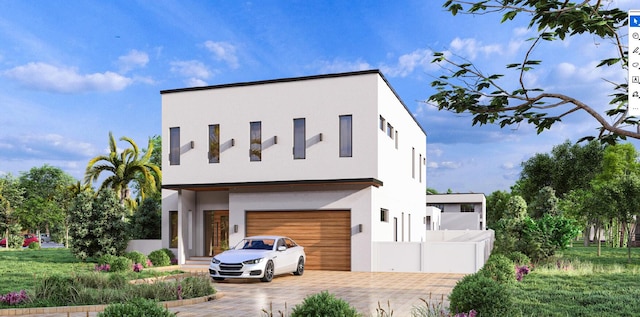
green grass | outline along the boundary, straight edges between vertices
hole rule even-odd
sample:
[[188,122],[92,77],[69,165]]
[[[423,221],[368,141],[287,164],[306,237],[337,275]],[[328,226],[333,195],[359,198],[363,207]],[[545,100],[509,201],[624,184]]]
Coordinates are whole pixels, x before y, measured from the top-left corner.
[[[90,272],[95,270],[95,263],[89,262],[85,263],[74,257],[70,250],[65,248],[37,249],[22,249],[16,250],[0,248],[0,295],[19,291],[23,289],[28,290],[33,289],[37,278],[53,275],[68,275],[86,272]],[[126,274],[127,279],[132,279],[154,277],[179,273],[183,271],[158,271],[145,269],[140,273],[136,273],[132,271]]]
[[578,246],[567,249],[546,263],[538,265],[522,282],[517,284],[513,292],[516,310],[521,311],[523,316],[634,316],[640,312],[640,286],[640,249],[633,247],[631,262],[627,261],[627,249],[602,248],[602,255],[598,258],[596,246],[589,247]]

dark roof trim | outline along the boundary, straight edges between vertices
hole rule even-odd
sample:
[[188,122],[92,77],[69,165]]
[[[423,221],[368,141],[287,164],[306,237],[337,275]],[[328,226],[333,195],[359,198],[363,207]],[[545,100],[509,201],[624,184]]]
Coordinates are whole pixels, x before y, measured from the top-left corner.
[[404,107],[414,121],[426,136],[427,132],[421,125],[413,115],[407,106],[395,90],[390,84],[384,75],[377,69],[371,69],[373,70],[356,71],[352,72],[336,73],[308,76],[284,78],[258,81],[233,83],[229,84],[214,85],[197,87],[181,88],[177,89],[161,90],[159,94],[165,94],[183,92],[206,90],[213,89],[248,86],[255,85],[290,82],[306,80],[320,79],[342,77],[372,74],[377,74],[382,78],[389,88]]
[[378,187],[383,186],[383,182],[374,178],[361,178],[357,179],[339,179],[317,180],[302,180],[280,181],[250,182],[219,183],[199,184],[162,184],[163,189],[177,190],[181,189],[198,190],[209,190],[235,188],[260,187],[285,186],[308,185],[348,185],[365,184],[365,185]]

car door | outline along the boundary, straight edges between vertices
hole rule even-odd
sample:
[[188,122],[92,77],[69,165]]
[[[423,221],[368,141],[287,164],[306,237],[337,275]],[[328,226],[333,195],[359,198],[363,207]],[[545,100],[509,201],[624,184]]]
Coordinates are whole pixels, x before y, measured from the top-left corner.
[[[295,269],[297,263],[294,252],[288,248],[284,239],[280,237],[276,243],[276,257],[274,262],[275,266],[276,274],[280,274],[284,273],[293,272]],[[280,251],[281,247],[284,247],[284,250]]]

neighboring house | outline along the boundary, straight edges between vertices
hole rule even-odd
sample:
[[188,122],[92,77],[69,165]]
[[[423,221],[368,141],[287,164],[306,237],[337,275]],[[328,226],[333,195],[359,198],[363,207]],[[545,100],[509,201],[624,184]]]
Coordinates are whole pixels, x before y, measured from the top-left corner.
[[486,198],[484,194],[480,193],[471,193],[455,194],[426,194],[427,206],[435,207],[441,210],[441,219],[440,230],[486,230]]
[[236,243],[246,236],[262,234],[288,235],[306,248],[308,269],[371,271],[373,267],[372,241],[425,241],[426,134],[379,70],[366,71],[240,83],[162,91],[163,222],[162,245],[173,249],[181,265],[190,257],[211,256]]

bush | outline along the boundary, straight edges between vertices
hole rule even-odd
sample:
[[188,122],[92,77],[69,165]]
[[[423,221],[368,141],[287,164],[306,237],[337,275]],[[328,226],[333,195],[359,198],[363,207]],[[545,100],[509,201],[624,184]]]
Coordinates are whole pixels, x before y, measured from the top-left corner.
[[147,256],[142,253],[143,252],[136,251],[127,252],[124,256],[131,260],[135,264],[141,264],[143,267],[147,267]]
[[170,265],[171,261],[171,260],[167,254],[162,250],[155,250],[150,253],[148,257],[151,262],[152,262],[153,266],[166,266]]
[[293,307],[291,317],[305,316],[345,317],[356,316],[360,316],[356,309],[354,308],[347,302],[334,296],[326,291],[308,296],[304,299],[302,303]]
[[116,256],[109,254],[105,254],[98,259],[98,263],[99,265],[103,265],[107,264],[111,265],[111,263],[115,260]]
[[14,249],[18,249],[22,248],[23,242],[24,242],[24,238],[20,235],[9,235],[9,237],[7,241],[7,246],[10,248]]
[[40,249],[41,246],[40,243],[37,242],[33,242],[28,245],[28,249]]
[[181,292],[181,297],[186,298],[193,298],[205,296],[215,293],[215,291],[211,284],[209,276],[199,276],[197,277],[188,277],[180,281],[179,284]]
[[514,263],[510,259],[503,255],[499,254],[492,254],[489,258],[482,269],[478,272],[500,283],[511,283],[516,281],[515,268]]
[[118,317],[122,316],[137,317],[163,317],[176,316],[176,314],[171,312],[167,309],[159,305],[156,301],[147,299],[137,298],[122,304],[120,303],[107,305],[103,312],[98,313],[98,317]]
[[164,249],[160,249],[169,257],[170,260],[176,259],[176,258],[175,254],[171,250],[167,248],[162,248]]
[[105,271],[116,272],[120,272],[132,270],[132,265],[133,265],[132,261],[128,258],[123,256],[116,256],[108,254],[99,257],[98,263],[102,268],[109,264],[109,269]]
[[516,251],[508,254],[507,253],[507,257],[513,261],[515,265],[522,266],[527,265],[527,266],[531,264],[531,260],[528,256],[521,252]]
[[480,317],[485,316],[511,316],[510,311],[512,300],[508,285],[499,283],[483,274],[476,273],[466,276],[456,284],[449,296],[451,312],[455,314],[475,310]]
[[46,276],[36,283],[34,293],[34,299],[41,300],[47,302],[49,306],[66,306],[76,301],[78,297],[78,288],[74,286],[74,283],[71,277],[59,275],[53,275],[49,276]]

